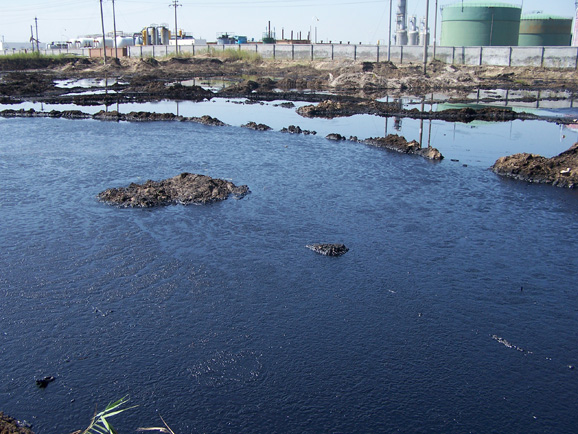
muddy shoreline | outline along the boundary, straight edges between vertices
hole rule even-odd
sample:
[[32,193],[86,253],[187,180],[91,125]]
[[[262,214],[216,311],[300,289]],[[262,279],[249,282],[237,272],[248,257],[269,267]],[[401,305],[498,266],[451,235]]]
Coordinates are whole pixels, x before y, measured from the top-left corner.
[[[433,95],[444,95],[441,100],[437,97],[436,102],[471,103],[470,93],[478,91],[497,89],[515,92],[543,90],[571,95],[578,94],[578,77],[574,71],[537,68],[479,67],[448,65],[436,61],[428,64],[428,73],[424,76],[421,64],[397,66],[390,62],[317,61],[310,62],[219,59],[206,57],[155,59],[114,59],[105,66],[100,59],[77,58],[15,59],[6,56],[0,59],[0,103],[8,105],[32,102],[86,106],[105,105],[166,100],[201,101],[218,97],[233,98],[244,98],[249,102],[281,100],[322,104],[329,100],[334,104],[331,110],[304,113],[305,116],[331,117],[364,114],[468,122],[473,120],[506,121],[517,119],[540,119],[565,123],[574,120],[546,118],[504,109],[480,108],[434,111],[414,109],[409,110],[392,103],[382,103],[379,99],[411,96],[433,102]],[[106,80],[109,84],[103,87],[59,85],[59,81],[74,81],[84,79]],[[533,102],[534,96],[508,98],[508,102]],[[490,104],[500,102],[499,98],[481,98],[478,102]],[[221,89],[208,88],[216,79],[224,85]],[[561,96],[551,95],[550,100],[559,100]]]

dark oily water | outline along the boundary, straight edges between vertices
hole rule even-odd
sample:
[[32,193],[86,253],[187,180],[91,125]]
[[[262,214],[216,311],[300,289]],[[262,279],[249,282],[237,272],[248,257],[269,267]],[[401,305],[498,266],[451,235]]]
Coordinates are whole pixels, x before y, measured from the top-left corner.
[[[42,119],[0,119],[0,410],[31,422],[38,434],[67,433],[86,426],[95,408],[127,395],[138,407],[111,419],[120,433],[161,424],[160,414],[176,433],[368,432],[479,433],[571,433],[578,425],[578,368],[577,335],[578,195],[573,191],[504,180],[489,172],[485,163],[466,167],[447,158],[439,164],[350,142],[334,143],[319,137],[256,132],[235,127],[217,128],[185,123],[112,123]],[[120,209],[97,202],[96,195],[105,188],[170,177],[186,171],[227,179],[250,186],[251,195],[205,206],[173,206],[156,209]],[[494,159],[477,130],[458,125],[456,130],[483,161]],[[316,242],[345,243],[350,252],[338,258],[319,256],[304,246]],[[501,141],[505,155],[513,139],[499,127],[484,126],[492,150]],[[547,123],[525,123],[524,134],[540,136]],[[57,378],[44,389],[37,388],[34,379],[50,375]],[[561,146],[557,131],[553,125],[552,146]],[[451,124],[435,138],[452,137]]]

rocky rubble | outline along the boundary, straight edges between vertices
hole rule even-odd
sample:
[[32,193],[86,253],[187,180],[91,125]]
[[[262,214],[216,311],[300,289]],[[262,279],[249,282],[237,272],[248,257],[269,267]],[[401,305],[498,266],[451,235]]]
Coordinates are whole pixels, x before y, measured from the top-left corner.
[[370,138],[362,141],[362,143],[391,150],[402,153],[418,155],[431,160],[441,160],[445,157],[435,148],[431,147],[422,148],[420,144],[416,141],[408,142],[404,137],[391,134],[382,138]]
[[285,127],[281,129],[282,134],[283,133],[298,134],[311,135],[317,135],[316,131],[306,130],[302,130],[299,126],[291,125],[289,127]]
[[160,181],[149,180],[142,184],[131,183],[128,187],[110,188],[98,194],[98,199],[106,203],[120,206],[124,208],[131,207],[140,207],[144,208],[177,204],[205,204],[226,199],[231,195],[241,198],[250,192],[246,185],[236,186],[231,182],[220,179],[215,179],[205,175],[193,174],[185,172],[172,178]]
[[557,156],[551,158],[547,158],[539,155],[527,153],[520,153],[509,156],[499,158],[491,168],[497,174],[507,177],[534,183],[542,183],[549,184],[560,187],[574,188],[578,187],[578,142],[570,148]]
[[33,431],[27,427],[24,423],[21,423],[15,419],[6,415],[2,412],[0,412],[0,434],[33,434]]
[[272,128],[267,125],[261,123],[257,124],[256,122],[251,121],[246,124],[241,125],[241,127],[250,129],[258,131],[268,131],[272,129]]

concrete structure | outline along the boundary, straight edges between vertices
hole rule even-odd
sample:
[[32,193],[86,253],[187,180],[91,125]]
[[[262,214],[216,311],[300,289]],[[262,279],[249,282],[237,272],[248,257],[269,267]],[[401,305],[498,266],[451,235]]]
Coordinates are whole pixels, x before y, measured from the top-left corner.
[[[25,50],[29,52],[32,51],[32,42],[10,42],[0,41],[0,52],[5,51],[23,51]],[[39,46],[40,49],[43,50],[47,47],[45,43],[40,43]],[[36,44],[34,44],[34,50],[36,50]]]
[[540,14],[523,15],[520,22],[519,46],[570,46],[572,37],[572,18],[563,17]]
[[[509,66],[525,66],[559,68],[578,70],[578,47],[465,47],[437,47],[435,59],[447,64]],[[383,45],[319,44],[272,44],[248,43],[225,46],[210,45],[213,50],[236,50],[253,52],[265,58],[293,60],[347,60],[377,62],[382,62],[388,60],[388,47]],[[407,64],[422,65],[424,46],[391,46],[390,59],[394,64]],[[124,48],[128,57],[151,57],[162,58],[176,54],[176,46],[132,46]],[[193,55],[206,55],[209,45],[205,44],[199,45],[182,45],[179,39],[178,54]],[[87,48],[78,49],[68,48],[69,49],[51,50],[41,49],[42,55],[65,54],[88,57],[91,49]],[[0,55],[10,55],[14,53],[24,52],[24,50],[0,50]],[[433,60],[433,45],[428,50],[428,58]],[[107,53],[112,56],[112,47],[107,44]]]
[[441,36],[441,46],[517,46],[519,36],[521,8],[512,4],[483,1],[459,3],[443,6],[441,10],[442,19]]

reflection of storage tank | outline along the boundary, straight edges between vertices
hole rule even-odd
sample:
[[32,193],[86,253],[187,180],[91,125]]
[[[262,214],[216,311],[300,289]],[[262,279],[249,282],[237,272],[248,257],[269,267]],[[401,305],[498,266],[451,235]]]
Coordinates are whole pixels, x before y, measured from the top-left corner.
[[518,46],[521,10],[520,6],[503,3],[498,3],[486,1],[478,1],[471,3],[457,3],[441,7],[442,15],[441,46]]
[[542,14],[531,14],[522,17],[520,23],[519,46],[570,46],[572,37],[572,18],[561,17]]

